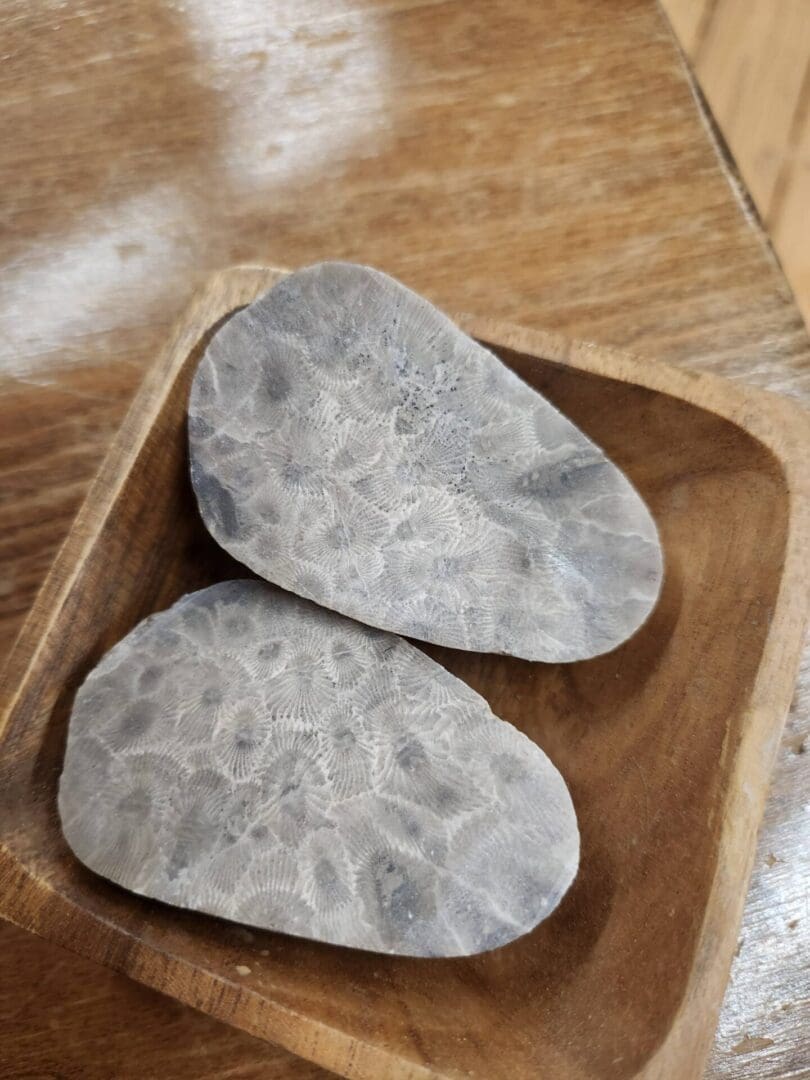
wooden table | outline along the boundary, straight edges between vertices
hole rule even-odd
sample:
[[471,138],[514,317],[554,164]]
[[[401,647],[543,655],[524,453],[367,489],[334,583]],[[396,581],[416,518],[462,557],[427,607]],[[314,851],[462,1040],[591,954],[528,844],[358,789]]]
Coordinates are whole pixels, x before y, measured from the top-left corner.
[[[0,357],[0,649],[8,647],[141,376],[194,287],[217,267],[242,261],[295,265],[335,256],[377,264],[450,309],[475,311],[610,344],[810,398],[810,347],[794,302],[743,190],[706,117],[696,109],[692,84],[666,24],[652,0],[453,0],[240,0],[236,3],[85,0],[61,6],[10,0],[2,11],[4,61],[0,71],[1,174],[3,202]],[[314,1077],[322,1071],[5,926],[0,931],[0,1077]],[[807,901],[810,674],[805,671],[785,736],[709,1076],[716,1079],[794,1077],[810,1066],[810,908]]]

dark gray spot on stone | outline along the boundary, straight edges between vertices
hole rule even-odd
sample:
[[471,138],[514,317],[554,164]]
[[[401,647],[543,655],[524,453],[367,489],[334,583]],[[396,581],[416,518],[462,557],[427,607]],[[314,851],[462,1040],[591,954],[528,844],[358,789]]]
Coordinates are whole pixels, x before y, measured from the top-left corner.
[[217,529],[226,537],[236,537],[239,532],[239,519],[232,494],[216,477],[204,471],[193,462],[190,476],[204,517],[214,523]]

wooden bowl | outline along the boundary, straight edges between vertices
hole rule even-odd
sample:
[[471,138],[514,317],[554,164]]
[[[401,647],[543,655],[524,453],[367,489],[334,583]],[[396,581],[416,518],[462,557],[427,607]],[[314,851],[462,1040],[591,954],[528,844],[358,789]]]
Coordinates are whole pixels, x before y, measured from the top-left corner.
[[87,871],[71,856],[61,835],[55,797],[73,693],[104,652],[143,617],[172,603],[180,594],[243,571],[211,541],[198,517],[187,474],[185,413],[190,377],[212,327],[277,281],[282,271],[246,268],[219,273],[193,305],[141,390],[30,615],[5,673],[0,752],[0,915],[239,1027],[350,1077],[607,1078],[652,1077],[695,1079],[701,1073],[729,969],[769,775],[794,682],[807,606],[806,542],[810,525],[806,417],[788,401],[714,378],[644,362],[604,349],[468,317],[458,320],[593,437],[637,485],[659,522],[666,558],[666,584],[654,615],[634,638],[609,655],[573,665],[549,665],[433,648],[426,650],[486,697],[495,711],[538,741],[567,778],[581,820],[583,861],[575,885],[557,912],[533,933],[491,954],[456,961],[387,958],[243,928],[136,897]]

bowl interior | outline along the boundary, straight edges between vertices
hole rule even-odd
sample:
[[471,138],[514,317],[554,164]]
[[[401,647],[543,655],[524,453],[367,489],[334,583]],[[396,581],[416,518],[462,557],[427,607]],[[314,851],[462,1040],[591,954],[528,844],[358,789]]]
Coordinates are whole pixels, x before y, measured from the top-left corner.
[[[583,831],[581,872],[559,910],[533,933],[494,953],[470,959],[433,961],[381,957],[242,928],[135,897],[87,871],[73,859],[60,835],[55,795],[74,690],[104,651],[148,613],[162,609],[188,590],[246,573],[209,538],[198,516],[187,476],[184,404],[198,349],[194,350],[156,417],[112,516],[89,551],[39,660],[39,676],[25,685],[6,731],[0,763],[1,838],[29,869],[67,900],[156,951],[250,988],[258,1005],[269,1000],[407,1060],[428,1062],[440,1073],[486,1076],[631,1077],[664,1038],[684,992],[715,866],[723,799],[747,697],[756,673],[780,578],[787,526],[787,490],[781,469],[768,450],[737,426],[680,399],[534,357],[495,348],[506,362],[575,421],[626,471],[649,504],[660,528],[666,561],[665,585],[655,613],[636,636],[611,654],[573,665],[548,665],[429,647],[425,650],[486,697],[495,712],[537,740],[568,780]],[[236,963],[251,967],[250,977],[235,978]]]

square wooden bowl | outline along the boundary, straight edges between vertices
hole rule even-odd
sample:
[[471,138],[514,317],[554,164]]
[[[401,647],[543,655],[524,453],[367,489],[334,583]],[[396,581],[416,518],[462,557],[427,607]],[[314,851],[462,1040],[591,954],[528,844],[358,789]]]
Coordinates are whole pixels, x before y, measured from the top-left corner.
[[690,1080],[700,1076],[727,978],[770,771],[791,697],[807,608],[808,434],[805,415],[787,401],[725,381],[648,363],[608,350],[468,317],[458,320],[594,438],[637,485],[659,522],[666,558],[665,588],[653,616],[636,636],[616,651],[588,662],[554,666],[434,648],[426,650],[486,697],[495,711],[537,740],[568,779],[580,818],[583,860],[575,885],[555,915],[526,937],[488,955],[455,961],[382,957],[247,929],[133,896],[89,872],[71,856],[61,835],[55,797],[74,690],[104,652],[147,614],[166,607],[186,591],[244,572],[212,542],[198,517],[187,474],[185,411],[191,374],[213,326],[272,285],[283,272],[243,267],[218,274],[192,306],[141,390],[30,615],[4,675],[0,740],[0,915],[239,1027],[350,1077],[603,1078],[655,1077]]

